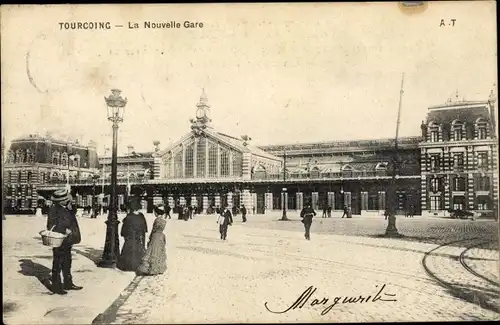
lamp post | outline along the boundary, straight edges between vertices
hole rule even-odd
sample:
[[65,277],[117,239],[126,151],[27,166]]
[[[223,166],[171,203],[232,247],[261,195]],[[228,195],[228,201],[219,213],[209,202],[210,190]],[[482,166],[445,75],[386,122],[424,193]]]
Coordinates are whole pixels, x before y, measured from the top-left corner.
[[[104,199],[105,180],[105,159],[103,162],[102,179],[102,189],[101,194],[102,198],[101,205],[100,214],[103,215]],[[104,158],[106,158],[106,153],[109,152],[109,148],[104,147]]]
[[[281,220],[284,221],[290,220],[287,218],[286,207],[286,198],[287,188],[285,187],[284,186],[282,190],[283,200],[283,212]],[[286,151],[284,151],[284,160],[283,175],[283,179],[285,185],[286,179]]]
[[115,89],[111,89],[112,94],[109,97],[105,98],[108,116],[108,120],[112,122],[113,136],[111,175],[111,196],[110,194],[111,203],[108,214],[106,236],[103,255],[99,265],[101,267],[116,267],[117,258],[119,254],[119,248],[118,227],[119,221],[117,215],[117,142],[118,124],[123,121],[124,110],[128,100],[121,97],[121,90]]
[[66,186],[69,192],[71,190],[70,181],[69,182],[70,174],[70,161],[72,161],[76,158],[75,157],[74,155],[70,155],[68,158],[67,163],[67,182]]
[[389,187],[390,191],[388,197],[388,223],[385,234],[386,236],[391,237],[400,236],[396,227],[396,214],[398,198],[396,187],[396,178],[398,174],[399,176],[400,158],[398,148],[398,142],[400,119],[401,111],[402,97],[404,92],[403,88],[404,82],[404,72],[402,76],[400,95],[400,98],[397,117],[396,133],[395,140],[395,146],[392,161],[393,173]]

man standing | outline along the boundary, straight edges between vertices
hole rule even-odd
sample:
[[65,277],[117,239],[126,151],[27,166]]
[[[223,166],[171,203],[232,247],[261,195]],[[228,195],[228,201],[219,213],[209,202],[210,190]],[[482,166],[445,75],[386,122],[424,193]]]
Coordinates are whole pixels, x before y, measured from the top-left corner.
[[232,225],[233,221],[232,215],[230,210],[229,209],[227,204],[226,204],[224,209],[218,217],[217,223],[219,224],[219,229],[221,236],[221,240],[226,240],[228,227],[230,225]]
[[[53,204],[48,214],[47,223],[47,230],[50,230],[67,235],[60,247],[53,248],[52,284],[52,288],[53,292],[62,295],[67,294],[67,290],[81,290],[82,286],[77,286],[72,282],[71,268],[72,260],[71,249],[74,244],[80,243],[81,237],[77,219],[72,210],[71,201],[71,196],[67,189],[56,191],[52,197]],[[62,284],[60,274],[62,270],[64,284]]]
[[307,203],[305,207],[302,210],[300,215],[303,220],[301,221],[304,223],[305,231],[305,238],[310,241],[310,228],[312,224],[312,220],[313,216],[316,216],[316,213],[313,208],[312,208],[310,203]]
[[165,207],[166,215],[166,219],[168,216],[168,219],[171,219],[171,217],[170,213],[171,209],[169,205],[167,204]]
[[243,222],[244,224],[247,220],[246,218],[247,210],[244,204],[243,204],[241,208],[241,210]]

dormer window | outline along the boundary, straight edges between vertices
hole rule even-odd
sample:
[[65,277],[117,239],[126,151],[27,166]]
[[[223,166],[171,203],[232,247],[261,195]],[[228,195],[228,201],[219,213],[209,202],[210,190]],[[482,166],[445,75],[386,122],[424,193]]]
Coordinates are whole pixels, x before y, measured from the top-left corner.
[[453,140],[455,141],[459,141],[463,140],[463,136],[464,124],[459,121],[456,120],[452,122],[452,128]]
[[429,136],[429,141],[432,142],[438,142],[439,140],[439,125],[433,122],[430,122],[429,124],[429,128],[428,132]]
[[479,139],[486,139],[487,137],[487,123],[484,119],[480,118],[478,119],[477,119],[475,124],[476,132],[476,138]]

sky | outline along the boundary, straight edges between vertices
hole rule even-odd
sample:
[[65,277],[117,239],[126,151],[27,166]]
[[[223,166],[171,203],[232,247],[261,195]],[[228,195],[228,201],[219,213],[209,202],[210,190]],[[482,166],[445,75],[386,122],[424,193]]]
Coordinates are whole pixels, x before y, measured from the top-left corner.
[[[218,131],[235,136],[250,135],[253,145],[259,145],[394,137],[402,76],[404,72],[400,136],[419,135],[421,123],[429,106],[441,104],[458,92],[461,100],[486,100],[497,79],[495,2],[429,2],[422,12],[403,11],[394,3],[280,4],[102,5],[1,6],[2,134],[8,146],[12,139],[35,132],[74,137],[85,143],[92,139],[98,143],[98,152],[111,145],[111,124],[107,119],[104,99],[114,87],[120,89],[128,101],[119,132],[119,153],[125,153],[129,144],[137,151],[153,151],[153,140],[159,140],[163,149],[190,131],[189,119],[195,116],[197,102],[204,87],[210,105],[213,125]],[[111,22],[111,30],[61,30],[58,22],[87,22]],[[203,28],[145,29],[144,22],[180,22],[186,21],[203,22]],[[128,29],[128,22],[139,24],[140,28]],[[441,18],[447,25],[440,28]]]

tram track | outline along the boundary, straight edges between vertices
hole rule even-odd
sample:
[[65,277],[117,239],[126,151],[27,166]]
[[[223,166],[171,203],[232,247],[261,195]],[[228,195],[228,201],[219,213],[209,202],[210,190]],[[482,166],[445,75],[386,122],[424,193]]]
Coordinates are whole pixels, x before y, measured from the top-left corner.
[[465,260],[466,259],[465,254],[470,250],[484,245],[490,242],[491,241],[483,241],[473,246],[467,248],[463,251],[462,252],[459,257],[459,260],[461,264],[466,270],[472,274],[497,287],[500,287],[499,283],[498,282],[487,277],[481,274],[476,271],[469,265],[467,263]]
[[[432,270],[429,266],[428,259],[432,257],[437,257],[443,254],[435,253],[439,250],[449,247],[454,244],[465,243],[466,247],[457,258],[460,263],[461,268],[456,271],[457,276],[461,270],[494,286],[499,287],[498,283],[480,274],[470,267],[465,261],[465,255],[470,249],[484,245],[492,241],[490,240],[485,240],[480,237],[474,237],[472,238],[461,239],[442,244],[432,249],[425,253],[422,259],[422,265],[425,271],[428,275],[430,277],[441,286],[449,291],[450,294],[460,299],[497,313],[500,313],[500,307],[497,300],[500,298],[500,291],[496,290],[489,290],[486,288],[480,288],[465,284],[459,283],[453,283],[444,279],[436,274],[437,272]],[[473,241],[477,240],[482,240],[478,243]],[[467,242],[471,242],[468,246]]]

